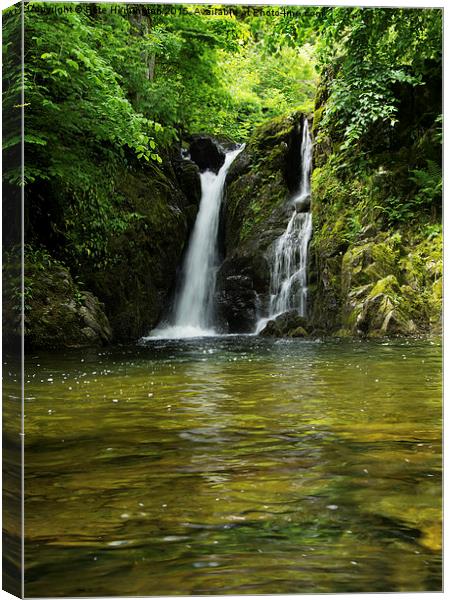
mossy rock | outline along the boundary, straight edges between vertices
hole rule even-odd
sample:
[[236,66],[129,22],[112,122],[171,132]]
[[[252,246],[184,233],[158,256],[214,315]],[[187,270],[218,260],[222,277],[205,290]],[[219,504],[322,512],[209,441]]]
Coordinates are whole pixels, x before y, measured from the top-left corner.
[[[395,276],[390,275],[379,280],[368,290],[366,285],[363,290],[368,292],[365,297],[357,298],[349,320],[355,332],[373,337],[387,335],[407,335],[416,333],[417,328],[412,318],[412,307],[407,301]],[[353,292],[353,297],[357,297]]]
[[109,322],[104,312],[104,307],[92,293],[81,289],[73,280],[71,275],[67,268],[60,263],[51,260],[47,255],[45,263],[26,260],[25,265],[25,288],[26,298],[25,321],[25,344],[32,348],[55,349],[77,347],[99,346],[110,343],[112,339],[112,330]]
[[[436,183],[441,162],[441,145],[435,134],[441,110],[438,77],[416,88],[406,84],[398,86],[398,122],[393,131],[383,127],[369,128],[349,152],[341,145],[343,132],[338,115],[327,114],[325,128],[323,124],[334,77],[339,65],[337,60],[324,74],[317,90],[313,127],[314,145],[314,171],[312,177],[312,210],[314,230],[310,248],[311,268],[315,284],[310,299],[314,329],[333,333],[346,332],[371,336],[422,333],[441,330],[441,312],[442,244],[438,194],[430,203],[412,175],[414,169],[430,171],[429,161],[433,163]],[[422,105],[426,116],[415,108],[417,100]]]
[[[223,227],[222,232],[225,260],[221,270],[232,270],[231,277],[218,277],[218,294],[221,314],[226,314],[231,331],[241,331],[244,322],[248,332],[255,329],[258,309],[265,311],[269,295],[270,274],[269,267],[273,243],[285,230],[294,208],[288,204],[299,184],[301,131],[306,115],[298,112],[273,119],[255,130],[248,143],[229,170],[223,212]],[[250,283],[246,282],[242,289],[240,299],[232,283],[235,277],[243,274],[250,278]],[[229,303],[231,298],[240,311],[230,310]],[[243,264],[245,273],[237,271]],[[252,314],[252,324],[248,317]],[[255,302],[253,292],[257,294]]]
[[348,293],[350,289],[356,287],[377,281],[389,275],[398,273],[398,265],[399,253],[395,244],[390,240],[385,241],[371,241],[359,246],[354,246],[349,249],[343,257],[342,264],[342,291],[344,295]]
[[308,335],[307,331],[302,327],[298,327],[288,332],[287,337],[296,338],[300,338],[307,337]]
[[259,335],[263,337],[274,337],[278,338],[283,337],[307,337],[308,333],[306,329],[307,323],[307,319],[306,319],[293,310],[285,312],[273,319],[268,321],[264,328],[260,331]]
[[[152,165],[151,169],[136,171],[124,170],[120,179],[120,193],[123,197],[122,214],[134,214],[139,216],[131,220],[124,230],[111,236],[109,243],[110,263],[107,268],[96,269],[88,262],[83,270],[83,280],[105,305],[105,310],[113,328],[115,341],[135,340],[155,327],[169,306],[170,297],[176,281],[176,275],[189,234],[197,213],[198,190],[194,188],[188,199],[175,176],[169,176],[160,169]],[[190,177],[196,186],[197,168],[187,163],[188,178],[182,180],[185,188]]]

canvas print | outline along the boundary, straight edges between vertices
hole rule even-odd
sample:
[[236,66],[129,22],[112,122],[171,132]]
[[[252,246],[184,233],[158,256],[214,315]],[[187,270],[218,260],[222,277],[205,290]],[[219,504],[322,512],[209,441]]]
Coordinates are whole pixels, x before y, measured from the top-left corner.
[[277,5],[36,2],[18,3],[3,12],[3,305],[4,589],[20,597],[81,597],[442,591],[441,479],[442,423],[441,307],[442,301],[442,8]]

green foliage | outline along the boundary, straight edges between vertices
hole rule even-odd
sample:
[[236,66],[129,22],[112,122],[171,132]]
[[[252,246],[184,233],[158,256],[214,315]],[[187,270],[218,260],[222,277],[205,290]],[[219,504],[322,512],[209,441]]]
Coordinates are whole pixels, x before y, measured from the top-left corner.
[[440,204],[442,195],[442,175],[441,166],[432,160],[426,159],[427,169],[412,169],[409,178],[412,188],[407,194],[398,195],[391,192],[385,196],[379,195],[379,190],[377,190],[377,200],[381,199],[381,204],[376,205],[374,208],[380,211],[384,216],[388,224],[392,225],[422,220],[424,215],[429,215],[433,208]]
[[[105,268],[112,257],[108,256],[108,239],[126,230],[132,218],[120,207],[123,199],[117,191],[117,175],[124,168],[135,169],[138,164],[162,163],[167,147],[186,133],[205,131],[244,140],[257,123],[301,105],[311,109],[315,82],[312,47],[296,48],[272,44],[273,20],[248,17],[237,6],[233,14],[205,14],[204,6],[186,5],[182,11],[141,14],[120,14],[121,5],[108,5],[104,11],[74,11],[74,4],[59,4],[60,12],[53,12],[51,3],[29,1],[25,15],[25,63],[24,80],[26,133],[25,138],[25,181],[19,169],[6,171],[5,176],[10,183],[27,185],[28,213],[31,217],[41,210],[46,212],[52,234],[64,248],[59,254],[76,267],[88,259],[96,268]],[[20,12],[12,10],[5,26],[5,108],[20,118],[20,107],[15,107],[21,91],[20,50],[15,41],[20,29]],[[20,153],[20,138],[15,127],[3,140],[5,152]],[[51,197],[42,208],[38,196]]]
[[[25,183],[38,179],[59,180],[72,189],[88,190],[92,181],[98,181],[98,163],[109,171],[122,159],[124,147],[132,149],[140,160],[160,160],[154,139],[161,126],[134,109],[127,90],[110,54],[120,55],[133,44],[128,44],[130,23],[122,18],[106,18],[103,26],[84,13],[71,12],[55,15],[26,11],[25,16],[26,56],[24,78],[26,105],[26,152]],[[111,40],[113,27],[115,33],[113,48],[103,42]]]
[[[382,135],[385,144],[399,128],[399,89],[420,89],[441,57],[441,11],[437,9],[370,9],[339,7],[289,7],[295,15],[272,17],[256,16],[241,5],[230,11],[212,11],[220,6],[186,5],[180,11],[150,14],[119,14],[120,4],[108,5],[104,12],[36,12],[32,7],[51,8],[51,3],[28,2],[25,17],[25,141],[28,214],[43,213],[61,257],[77,268],[88,261],[96,269],[105,269],[114,259],[109,250],[109,240],[124,233],[141,215],[126,212],[126,199],[119,192],[118,177],[134,169],[163,169],[169,146],[187,134],[201,131],[224,135],[239,141],[247,140],[255,126],[298,109],[311,113],[319,74],[321,78],[316,114],[315,132],[318,144],[331,139],[326,180],[320,184],[333,197],[334,229],[340,242],[349,243],[374,218],[391,224],[405,222],[419,211],[435,209],[441,195],[441,174],[437,154],[428,151],[441,143],[441,116],[437,114],[427,138],[418,130],[412,134],[421,137],[422,147],[409,164],[401,189],[394,189],[394,177],[400,170],[390,164],[388,184],[378,184],[371,161],[373,133]],[[4,23],[5,114],[18,115],[17,96],[21,89],[20,73],[16,67],[20,58],[16,40],[20,19],[17,10]],[[3,139],[7,154],[21,151],[16,127],[13,134]],[[23,184],[19,170],[6,170],[6,179],[13,184]]]
[[421,205],[432,205],[436,200],[441,198],[442,192],[442,170],[440,165],[434,161],[427,159],[427,170],[417,169],[412,170],[411,180],[417,185],[417,191],[415,197],[416,204]]
[[221,124],[222,129],[227,128],[230,135],[238,139],[245,139],[255,127],[276,116],[285,114],[294,109],[311,112],[313,108],[313,98],[316,86],[316,74],[313,67],[313,48],[306,45],[300,48],[293,48],[283,45],[276,54],[267,52],[264,43],[249,43],[244,52],[230,56],[224,53],[218,66],[223,72],[226,85],[230,98],[226,107],[222,112],[223,120],[227,119],[229,125]]
[[277,42],[283,41],[295,47],[309,39],[314,40],[318,65],[321,76],[328,79],[328,97],[321,125],[321,136],[330,133],[334,139],[340,137],[344,149],[354,149],[354,145],[375,126],[382,125],[393,129],[397,123],[398,107],[397,86],[403,84],[415,86],[422,84],[432,63],[441,62],[442,52],[442,9],[430,9],[319,7],[302,7],[295,19],[283,18],[274,26]]
[[386,9],[336,8],[322,10],[316,14],[316,18],[322,18],[320,42],[317,52],[322,70],[330,64],[336,65],[336,73],[330,85],[330,94],[322,124],[323,129],[329,128],[342,136],[344,149],[350,148],[371,130],[372,126],[385,125],[393,129],[397,122],[398,99],[394,88],[399,84],[422,85],[429,61],[441,60],[442,42],[442,11],[437,9]]

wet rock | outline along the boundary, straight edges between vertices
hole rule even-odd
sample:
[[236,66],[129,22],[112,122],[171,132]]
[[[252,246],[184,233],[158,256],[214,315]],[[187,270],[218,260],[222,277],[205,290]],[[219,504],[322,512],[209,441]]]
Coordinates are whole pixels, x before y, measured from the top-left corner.
[[306,329],[307,323],[307,319],[301,316],[295,311],[288,311],[269,321],[259,334],[263,337],[306,337],[308,334]]
[[[228,174],[222,221],[223,231],[225,262],[218,288],[221,293],[222,311],[228,315],[231,329],[251,321],[250,331],[255,329],[257,312],[265,312],[269,299],[270,275],[270,262],[273,243],[285,230],[294,208],[289,201],[299,187],[301,126],[304,116],[300,112],[274,119],[256,129],[245,147],[231,167]],[[241,282],[240,294],[227,279],[227,275],[244,275],[250,277],[251,284]],[[232,309],[229,305],[231,301],[236,303],[238,310]],[[306,211],[309,205],[306,199],[301,208]]]
[[416,333],[417,328],[411,317],[410,307],[404,299],[400,285],[394,275],[389,275],[372,286],[365,286],[363,290],[367,295],[354,293],[350,297],[350,302],[355,300],[351,316],[355,328],[358,334],[373,336],[392,335],[406,335]]
[[220,292],[217,299],[218,308],[221,318],[220,322],[228,333],[250,333],[254,331],[256,322],[257,306],[257,297],[252,289],[238,292]]
[[106,316],[100,306],[97,298],[91,292],[83,292],[83,306],[79,309],[79,313],[87,327],[89,327],[103,342],[109,342],[112,338],[112,329]]
[[216,298],[217,316],[219,321],[228,333],[249,333],[255,330],[260,302],[260,292],[266,289],[269,284],[269,267],[267,261],[262,257],[246,256],[235,256],[225,260],[220,269],[217,278],[217,293]]
[[310,210],[311,200],[310,195],[307,196],[299,199],[298,198],[295,202],[295,208],[298,213],[308,212]]
[[[391,235],[381,232],[368,241],[363,239],[358,245],[354,244],[348,249],[342,258],[340,266],[336,264],[333,277],[338,280],[340,269],[340,279],[341,309],[336,308],[336,314],[340,316],[341,329],[352,335],[375,337],[390,335],[410,335],[425,331],[430,326],[437,332],[441,317],[441,298],[438,294],[442,274],[441,263],[438,259],[441,248],[441,240],[439,236],[432,240],[424,240],[410,247],[397,232]],[[322,269],[321,278],[326,273]]]
[[136,213],[139,217],[130,219],[124,231],[111,236],[109,243],[109,253],[114,259],[106,269],[96,269],[88,262],[83,269],[83,279],[87,288],[104,303],[106,313],[113,330],[114,342],[124,342],[137,339],[155,327],[166,311],[176,282],[177,270],[182,261],[183,253],[198,210],[198,205],[193,203],[198,197],[199,189],[188,189],[188,181],[196,187],[198,169],[193,163],[186,165],[184,184],[185,194],[174,172],[176,166],[170,171],[169,165],[166,172],[151,164],[148,169],[136,172],[124,171],[120,181],[120,191],[126,199],[123,209],[123,216]]
[[307,331],[302,327],[297,327],[288,333],[288,337],[297,338],[307,337],[308,335]]
[[187,199],[189,204],[194,204],[199,205],[201,197],[201,183],[199,173],[200,173],[198,165],[192,161],[184,159],[180,159],[173,163],[175,173],[180,187]]
[[190,143],[190,149],[189,151],[191,159],[198,167],[201,172],[208,170],[218,173],[225,160],[225,153],[222,149],[212,137],[193,136]]

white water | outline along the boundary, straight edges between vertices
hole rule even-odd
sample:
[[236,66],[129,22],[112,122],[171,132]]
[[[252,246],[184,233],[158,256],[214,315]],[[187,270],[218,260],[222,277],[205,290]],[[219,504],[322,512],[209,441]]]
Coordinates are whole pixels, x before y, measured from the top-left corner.
[[217,174],[210,171],[203,172],[200,176],[202,193],[199,210],[189,244],[183,267],[183,282],[175,303],[175,312],[173,324],[157,328],[150,333],[149,338],[170,339],[210,336],[217,335],[212,326],[213,310],[213,301],[218,263],[218,251],[217,244],[219,217],[226,175],[233,161],[242,150],[243,146],[235,150],[227,153],[223,165]]
[[289,310],[297,309],[299,316],[305,316],[307,308],[307,271],[308,247],[312,232],[312,218],[310,212],[298,212],[295,208],[310,197],[310,179],[312,163],[312,141],[309,131],[307,119],[304,119],[301,147],[301,173],[300,188],[298,194],[289,202],[294,208],[285,232],[276,241],[273,247],[270,289],[271,293],[268,316],[259,320],[256,329],[256,333],[260,332],[265,326],[268,321]]

